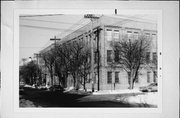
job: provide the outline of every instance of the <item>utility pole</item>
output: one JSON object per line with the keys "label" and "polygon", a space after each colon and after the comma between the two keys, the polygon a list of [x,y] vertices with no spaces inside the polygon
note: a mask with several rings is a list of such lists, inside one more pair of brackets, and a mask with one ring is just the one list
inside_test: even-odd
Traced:
{"label": "utility pole", "polygon": [[83,18],[90,18],[91,22],[91,41],[90,39],[91,43],[90,42],[91,46],[91,69],[92,83],[92,92],[94,92],[94,82],[95,78],[94,80],[95,77],[94,74],[95,76],[94,71],[94,51],[93,47],[94,49],[93,42],[94,38],[93,35],[94,37],[93,32],[94,34],[93,29],[93,21],[94,19],[98,19],[100,18],[92,14],[87,14],[83,16],[85,17]]}
{"label": "utility pole", "polygon": [[99,28],[98,28],[96,33],[97,39],[97,55],[98,53],[97,58],[97,68],[98,82],[98,88],[97,86],[99,92],[100,89],[100,71],[99,73],[100,67],[100,57],[99,44],[99,37],[100,31],[103,29]]}
{"label": "utility pole", "polygon": [[[57,67],[56,62],[56,54],[57,56],[56,47],[56,40],[62,40],[59,38],[60,39],[56,38],[56,36],[53,37],[55,38],[52,38],[49,40],[54,41],[54,45],[55,53],[55,57],[54,64],[55,62],[54,72],[54,76],[56,72],[56,65]],[[53,86],[53,82],[51,82],[52,84]]]}

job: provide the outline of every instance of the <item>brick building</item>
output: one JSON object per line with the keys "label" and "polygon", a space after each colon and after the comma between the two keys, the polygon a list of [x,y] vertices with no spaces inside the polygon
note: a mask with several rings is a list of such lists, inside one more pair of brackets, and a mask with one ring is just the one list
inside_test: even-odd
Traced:
{"label": "brick building", "polygon": [[[91,31],[90,31],[93,27],[93,32],[95,36],[95,40],[93,40],[94,53],[94,57],[98,57],[95,55],[97,55],[96,51],[99,50],[99,53],[100,59],[98,63],[96,58],[95,60],[94,67],[94,73],[95,77],[93,81],[95,90],[96,90],[98,85],[98,81],[99,79],[99,84],[100,90],[108,90],[123,89],[127,89],[129,85],[128,82],[128,75],[126,71],[120,66],[122,65],[116,65],[118,66],[112,68],[110,64],[112,60],[113,50],[109,43],[112,41],[116,41],[120,40],[124,37],[122,36],[126,36],[130,39],[138,39],[139,34],[140,35],[144,35],[151,40],[151,46],[150,51],[146,53],[146,55],[147,61],[151,62],[157,60],[157,24],[154,22],[148,20],[142,19],[131,18],[125,17],[120,17],[102,16],[98,19],[94,20],[92,24],[90,23],[64,37],[63,39],[59,42],[64,43],[68,41],[75,41],[82,40],[86,42],[86,45],[90,45],[91,35]],[[135,87],[143,86],[153,82],[157,82],[157,65],[155,65],[151,63],[150,63],[141,68],[139,75],[138,73],[138,79],[135,83]],[[87,89],[91,89],[92,87],[92,79],[91,75],[88,75],[88,79],[86,85]],[[72,86],[72,78],[69,76],[67,80],[67,86]],[[98,33],[96,32],[99,31]]]}

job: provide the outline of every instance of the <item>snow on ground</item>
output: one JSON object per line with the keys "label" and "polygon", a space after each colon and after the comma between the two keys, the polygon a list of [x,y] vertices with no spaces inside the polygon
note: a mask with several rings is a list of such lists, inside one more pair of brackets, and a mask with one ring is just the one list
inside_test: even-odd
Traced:
{"label": "snow on ground", "polygon": [[157,105],[158,103],[158,96],[157,92],[149,92],[151,93],[147,93],[135,96],[132,96],[127,99],[128,102],[133,103],[141,103],[146,104]]}
{"label": "snow on ground", "polygon": [[[93,95],[99,95],[114,94],[122,95],[121,97],[117,97],[116,100],[120,102],[128,103],[133,104],[145,104],[156,105],[157,107],[158,101],[158,96],[157,92],[152,92],[144,93],[138,90],[139,89],[135,89],[131,90],[128,89],[124,90],[107,90],[95,92],[93,92]],[[129,96],[123,96],[123,94],[133,94]]]}
{"label": "snow on ground", "polygon": [[74,89],[74,87],[68,87],[70,88],[65,88],[65,91],[63,92],[68,92]]}
{"label": "snow on ground", "polygon": [[140,89],[134,89],[132,90],[126,89],[124,90],[105,90],[94,92],[93,91],[93,95],[97,95],[110,94],[121,94],[134,93],[142,93],[142,92],[138,90]]}

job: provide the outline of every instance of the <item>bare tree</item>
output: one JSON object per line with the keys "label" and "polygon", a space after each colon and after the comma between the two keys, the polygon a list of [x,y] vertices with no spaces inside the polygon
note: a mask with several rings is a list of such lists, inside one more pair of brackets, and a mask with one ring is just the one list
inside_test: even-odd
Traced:
{"label": "bare tree", "polygon": [[44,59],[45,65],[47,68],[49,72],[51,79],[51,85],[53,85],[54,70],[54,66],[55,60],[54,50],[52,49],[46,52],[41,54],[42,56],[43,61]]}
{"label": "bare tree", "polygon": [[80,70],[80,76],[84,79],[81,81],[81,85],[82,84],[85,91],[86,91],[86,83],[88,74],[90,74],[90,66],[91,68],[90,61],[90,56],[91,52],[90,51],[90,47],[86,46],[85,45],[82,41],[83,45],[83,49],[81,50],[81,54],[80,63],[81,61]]}
{"label": "bare tree", "polygon": [[56,72],[58,76],[60,84],[63,86],[61,87],[66,87],[66,82],[68,75],[70,63],[70,53],[69,46],[68,46],[65,44],[59,44],[56,48],[56,67],[57,65],[56,70]]}
{"label": "bare tree", "polygon": [[38,66],[34,61],[30,61],[32,62],[27,62],[29,63],[22,65],[24,66],[20,66],[20,71],[19,69],[20,77],[22,77],[23,78],[27,85],[28,84],[32,85],[35,84],[40,84],[41,80],[41,70]]}
{"label": "bare tree", "polygon": [[134,83],[137,79],[138,73],[141,67],[141,65],[146,64],[145,57],[146,57],[146,53],[149,49],[150,47],[150,43],[151,41],[147,39],[146,38],[144,35],[141,35],[137,38],[139,39],[129,39],[126,37],[119,41],[114,43],[114,42],[111,43],[113,47],[115,54],[115,62],[113,63],[121,64],[124,70],[128,73],[129,83],[130,86],[128,87],[131,89],[133,89],[134,85]]}

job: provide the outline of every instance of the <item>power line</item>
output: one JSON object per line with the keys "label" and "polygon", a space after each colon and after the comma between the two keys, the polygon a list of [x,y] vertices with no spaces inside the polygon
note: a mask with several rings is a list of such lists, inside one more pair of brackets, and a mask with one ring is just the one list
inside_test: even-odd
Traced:
{"label": "power line", "polygon": [[[78,22],[72,25],[71,27],[70,27],[66,30],[61,33],[60,35],[58,35],[59,37],[62,36],[62,34],[66,33],[67,36],[70,33],[74,32],[77,28],[78,27],[77,25],[82,25],[83,20],[85,20],[84,18],[80,19]],[[68,31],[72,31],[72,32],[68,32]],[[82,32],[82,31],[79,31],[79,32]],[[72,29],[74,29],[73,31]],[[81,23],[81,24],[80,24]],[[77,27],[76,27],[77,26]],[[68,33],[67,32],[68,32]]]}
{"label": "power line", "polygon": [[[34,21],[47,22],[51,23],[55,23],[68,24],[75,24],[73,23],[64,22],[56,21],[49,21],[45,20],[33,19],[19,19],[21,20],[25,20]],[[80,25],[80,24],[79,23],[79,25]]]}
{"label": "power line", "polygon": [[41,47],[18,47],[21,48],[43,48]]}
{"label": "power line", "polygon": [[42,26],[44,27],[40,26],[28,25],[24,25],[20,24],[21,27],[25,27],[34,28],[43,29],[56,30],[66,30],[62,28],[56,28],[50,27],[46,27]]}
{"label": "power line", "polygon": [[52,16],[63,15],[65,14],[47,14],[43,15],[22,15],[19,17],[39,17],[48,16]]}

